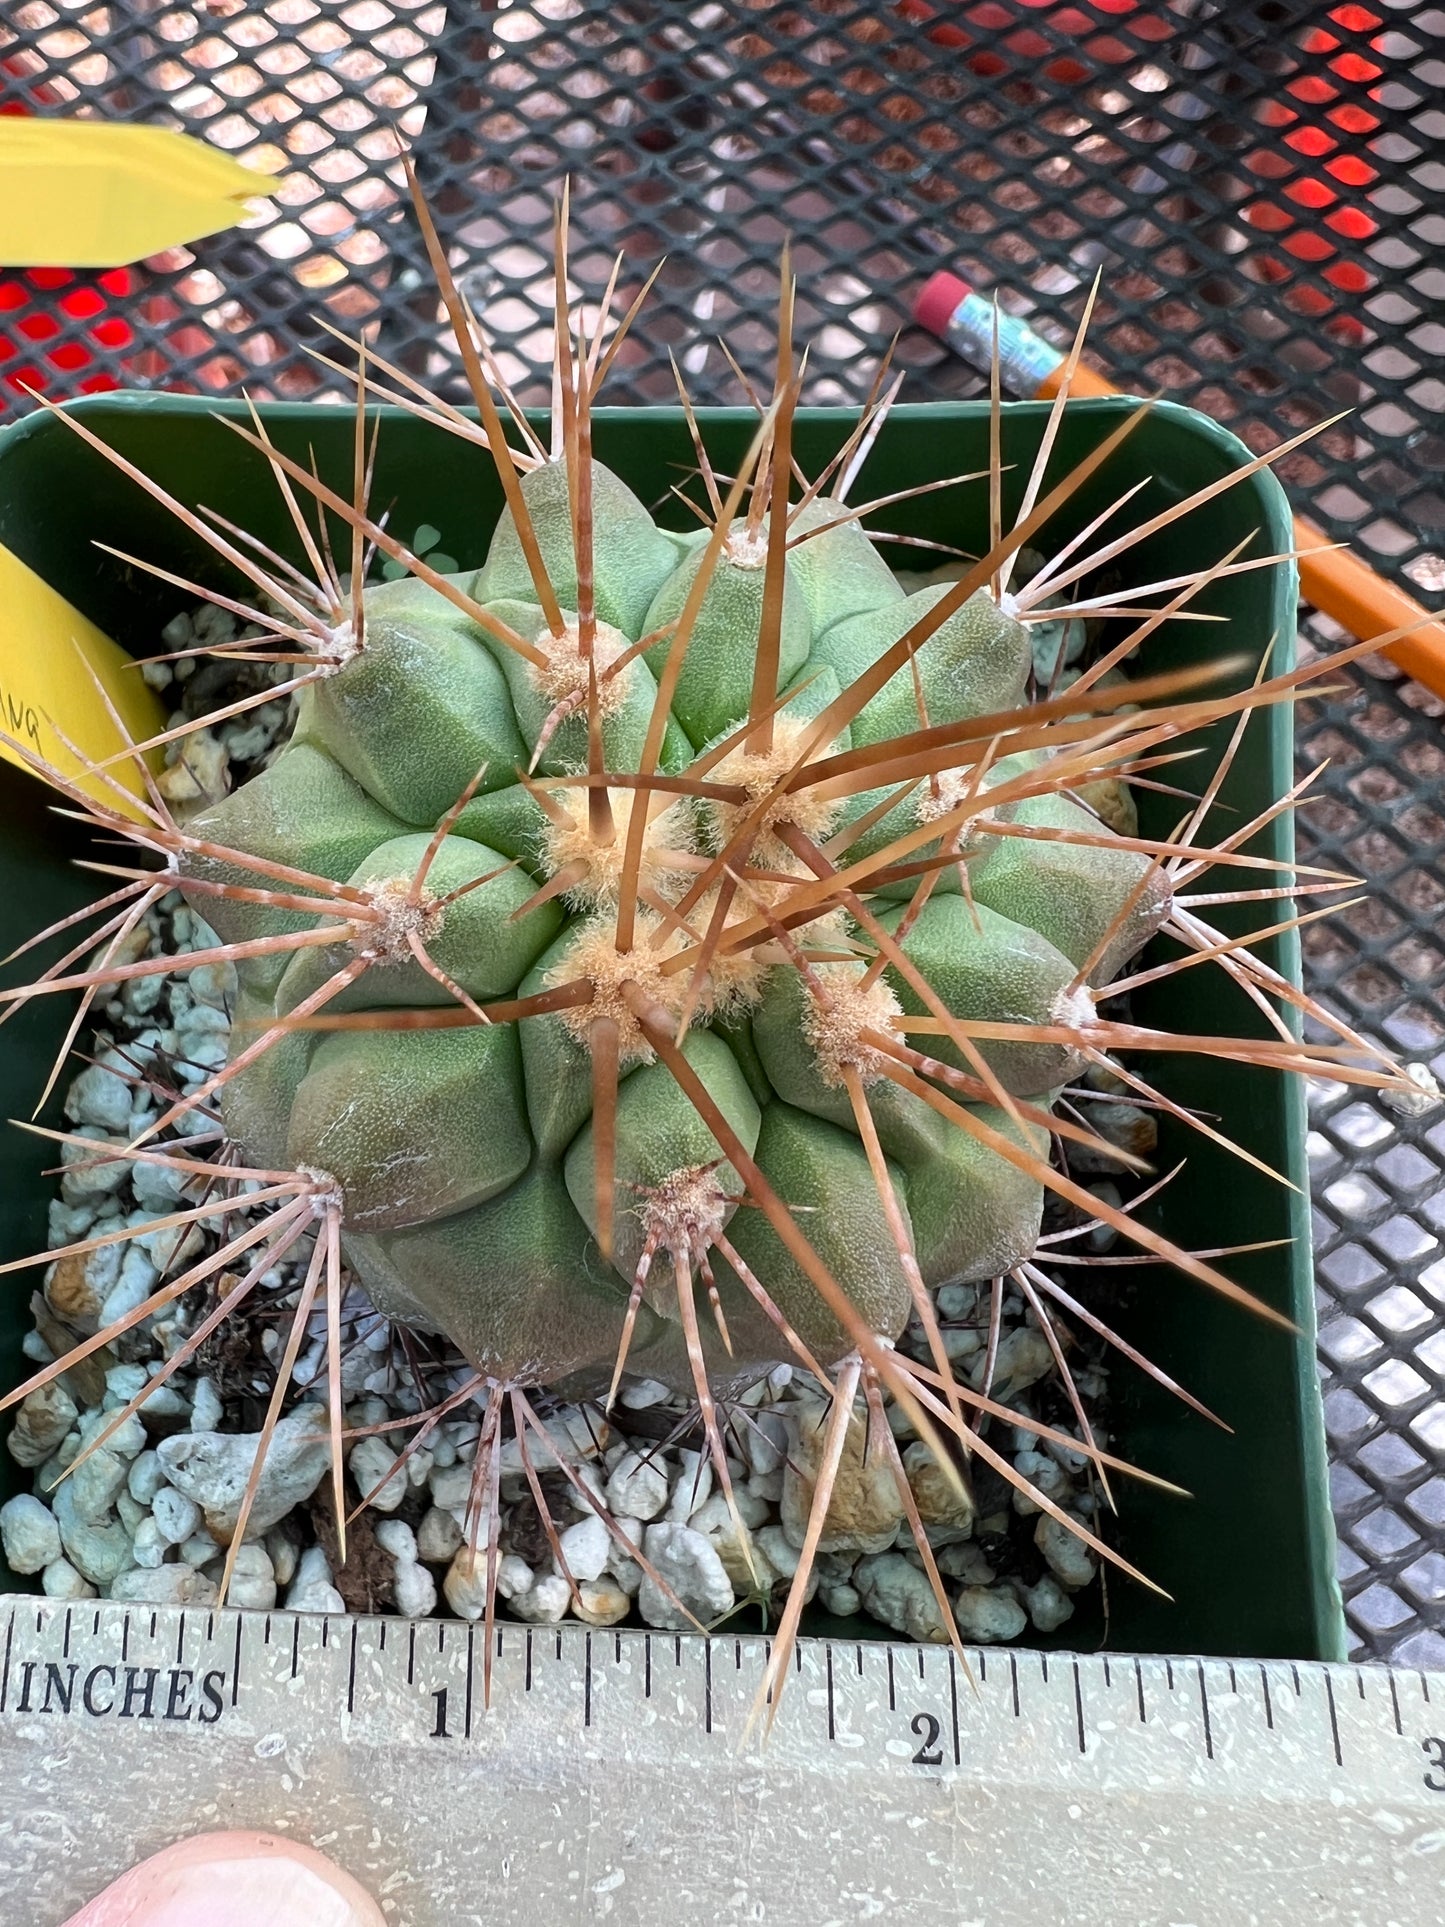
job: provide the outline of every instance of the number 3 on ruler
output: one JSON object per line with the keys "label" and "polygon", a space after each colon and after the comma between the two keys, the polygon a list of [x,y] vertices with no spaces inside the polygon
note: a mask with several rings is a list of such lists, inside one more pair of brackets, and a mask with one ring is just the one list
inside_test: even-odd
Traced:
{"label": "number 3 on ruler", "polygon": [[1438,1737],[1428,1737],[1421,1740],[1420,1744],[1430,1763],[1429,1768],[1422,1777],[1425,1786],[1432,1791],[1445,1793],[1445,1739]]}

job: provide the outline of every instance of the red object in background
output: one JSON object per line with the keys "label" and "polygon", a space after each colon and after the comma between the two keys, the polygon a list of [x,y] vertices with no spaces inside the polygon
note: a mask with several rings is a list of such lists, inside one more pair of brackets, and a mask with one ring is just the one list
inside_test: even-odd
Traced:
{"label": "red object in background", "polygon": [[[135,346],[134,329],[121,310],[122,304],[138,296],[143,280],[136,269],[124,267],[93,273],[60,268],[16,270],[0,275],[0,389],[17,400],[25,387],[45,394],[56,388],[66,394],[106,391],[123,386],[122,378],[98,365],[100,356]],[[79,331],[65,329],[61,316],[87,324]]]}
{"label": "red object in background", "polygon": [[[1298,73],[1284,80],[1280,99],[1263,103],[1258,118],[1262,125],[1280,130],[1281,147],[1249,153],[1243,165],[1262,181],[1276,182],[1283,200],[1252,200],[1243,210],[1243,219],[1255,230],[1276,237],[1285,257],[1267,253],[1255,261],[1262,280],[1291,284],[1284,295],[1288,305],[1303,316],[1333,315],[1331,330],[1358,340],[1367,330],[1350,308],[1377,285],[1377,276],[1357,255],[1380,229],[1368,208],[1366,195],[1379,176],[1368,156],[1368,142],[1381,131],[1382,119],[1369,103],[1378,102],[1383,67],[1347,45],[1342,35],[1364,36],[1368,50],[1378,51],[1387,27],[1383,18],[1364,6],[1344,3],[1330,11],[1331,28],[1315,27],[1304,38],[1303,53],[1324,60],[1325,71]],[[1299,276],[1292,263],[1303,263],[1328,285],[1328,290]]]}
{"label": "red object in background", "polygon": [[[1050,81],[1076,87],[1098,78],[1100,69],[1130,64],[1142,58],[1139,42],[1156,43],[1172,38],[1179,24],[1141,11],[1137,0],[1090,0],[1090,11],[1055,0],[983,0],[961,7],[951,7],[928,0],[897,0],[897,12],[905,19],[919,23],[934,22],[926,36],[936,44],[961,50],[970,71],[986,79],[1038,70]],[[1098,15],[1128,17],[1129,40],[1121,39],[1100,26]],[[1021,17],[1031,12],[1041,15],[1044,33]],[[1075,42],[1078,53],[1061,52],[1059,40]]]}
{"label": "red object in background", "polygon": [[[0,412],[29,388],[43,394],[57,388],[67,394],[120,388],[122,380],[99,365],[101,356],[135,345],[135,332],[120,306],[140,295],[142,272],[129,266],[96,273],[65,268],[9,269],[0,266]],[[61,112],[66,103],[41,77],[31,58],[13,55],[0,60],[0,73],[18,92],[0,104],[0,115],[27,117],[33,108]],[[66,329],[65,320],[89,324],[80,329]]]}
{"label": "red object in background", "polygon": [[[1281,77],[1279,97],[1259,104],[1257,123],[1279,132],[1280,146],[1249,152],[1242,166],[1283,199],[1254,197],[1241,209],[1241,219],[1261,235],[1277,236],[1282,253],[1258,252],[1250,264],[1259,281],[1286,286],[1283,299],[1296,313],[1328,319],[1329,332],[1355,341],[1365,336],[1365,325],[1352,310],[1378,279],[1357,254],[1380,230],[1367,204],[1368,192],[1380,176],[1368,157],[1368,143],[1383,123],[1372,107],[1384,69],[1366,54],[1347,46],[1343,35],[1365,36],[1368,50],[1378,52],[1387,23],[1368,7],[1347,2],[1330,11],[1329,25],[1308,29],[1300,51],[1327,69]],[[927,25],[927,39],[960,52],[970,71],[986,79],[1009,75],[1025,80],[1033,67],[1053,82],[1077,87],[1098,78],[1100,69],[1144,60],[1148,46],[1175,35],[1179,24],[1151,16],[1134,0],[1089,0],[1089,11],[1055,0],[977,0],[977,4],[948,7],[940,0],[895,0],[902,18]],[[1126,40],[1101,27],[1099,15],[1128,19]],[[1059,39],[1073,39],[1084,59],[1059,51]],[[1041,17],[1036,29],[1023,17],[1031,11]]]}

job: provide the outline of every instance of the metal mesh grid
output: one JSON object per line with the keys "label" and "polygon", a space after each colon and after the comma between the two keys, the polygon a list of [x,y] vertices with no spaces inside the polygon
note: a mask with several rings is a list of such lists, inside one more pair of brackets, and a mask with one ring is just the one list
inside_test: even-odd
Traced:
{"label": "metal mesh grid", "polygon": [[[700,401],[739,399],[718,335],[748,370],[768,364],[778,247],[793,236],[813,402],[857,401],[895,330],[914,400],[978,392],[977,376],[906,322],[920,274],[942,258],[1051,332],[1072,326],[1096,266],[1104,269],[1092,351],[1124,384],[1196,404],[1261,449],[1345,406],[1354,410],[1282,469],[1301,506],[1429,599],[1445,585],[1445,381],[1441,380],[1445,13],[1425,0],[1338,4],[1180,0],[830,0],[586,5],[580,0],[117,0],[12,0],[0,30],[0,112],[100,114],[183,126],[272,176],[273,199],[246,227],[108,276],[0,272],[0,413],[25,406],[21,380],[58,394],[121,384],[291,396],[337,394],[331,375],[304,352],[327,339],[315,316],[372,332],[378,349],[434,383],[457,383],[404,194],[393,129],[405,136],[472,303],[507,349],[503,367],[528,399],[543,400],[551,344],[550,205],[565,176],[574,182],[574,295],[600,292],[615,250],[625,251],[624,299],[662,262],[650,308],[615,372],[611,400],[671,400],[670,349]],[[1445,1664],[1445,1121],[1406,1122],[1370,1102],[1321,1095],[1313,1111],[1321,1334],[1345,1588],[1359,1654]],[[1347,694],[1301,714],[1301,763],[1331,760],[1304,823],[1308,843],[1371,880],[1370,900],[1309,937],[1310,986],[1353,1020],[1445,1073],[1441,704],[1370,665]]]}

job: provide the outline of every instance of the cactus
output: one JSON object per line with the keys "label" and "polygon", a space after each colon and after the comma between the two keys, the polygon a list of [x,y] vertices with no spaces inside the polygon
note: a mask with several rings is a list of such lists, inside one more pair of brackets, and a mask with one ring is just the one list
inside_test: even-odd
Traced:
{"label": "cactus", "polygon": [[[260,632],[231,653],[283,664],[281,679],[224,713],[295,690],[296,729],[271,766],[223,800],[178,821],[154,787],[142,823],[71,791],[97,826],[160,860],[103,901],[101,926],[11,1001],[225,957],[240,975],[230,1061],[116,1155],[145,1156],[207,1181],[197,1220],[275,1202],[271,1219],[156,1291],[127,1324],[225,1269],[222,1319],[282,1251],[309,1237],[313,1249],[267,1423],[276,1422],[306,1319],[323,1304],[330,1320],[333,1457],[340,1517],[339,1305],[343,1262],[392,1320],[445,1335],[469,1360],[484,1413],[472,1543],[495,1569],[498,1499],[488,1473],[506,1424],[543,1446],[530,1394],[561,1384],[606,1406],[626,1368],[690,1391],[722,1489],[732,1499],[718,1405],[780,1361],[799,1365],[831,1389],[804,1580],[857,1400],[896,1472],[929,1574],[944,1597],[880,1400],[895,1398],[956,1483],[969,1450],[1123,1566],[992,1447],[980,1420],[1000,1407],[953,1376],[930,1296],[944,1282],[1017,1277],[1048,1330],[1050,1281],[1035,1263],[1045,1195],[1062,1196],[1210,1287],[1244,1298],[1220,1269],[1082,1190],[1049,1160],[1049,1139],[1098,1142],[1056,1099],[1082,1068],[1161,1041],[1100,1011],[1140,948],[1161,929],[1264,1001],[1300,995],[1205,918],[1186,886],[1207,867],[1235,873],[1219,901],[1285,894],[1255,887],[1247,823],[1201,847],[1213,788],[1169,842],[1120,833],[1087,798],[1139,770],[1175,736],[1290,698],[1298,673],[1221,696],[1203,671],[1120,684],[1112,669],[1219,574],[1272,560],[1234,557],[1111,599],[1136,626],[1057,703],[1031,707],[1031,625],[1100,610],[1067,592],[1155,524],[1059,560],[1011,589],[1016,555],[1129,432],[1133,416],[1066,476],[1048,472],[1066,382],[1014,527],[1004,528],[994,457],[988,553],[952,584],[905,593],[848,498],[886,407],[881,390],[826,471],[795,490],[790,435],[799,390],[785,281],[777,382],[738,474],[719,478],[698,437],[703,526],[670,530],[591,451],[591,408],[615,344],[560,333],[553,442],[504,421],[424,209],[418,210],[472,379],[481,425],[426,402],[441,451],[457,432],[490,449],[507,501],[485,557],[439,576],[367,508],[367,406],[393,373],[358,349],[355,477],[350,500],[272,446],[260,425],[232,424],[282,485],[316,580],[277,567],[121,463],[244,574],[261,602]],[[1402,1072],[1322,1012],[1341,1050],[1271,1040],[1162,1040],[1313,1074],[1398,1086]],[[176,884],[218,937],[202,956],[117,963],[118,945],[146,907]],[[353,529],[349,580],[320,551],[299,504],[309,495]],[[199,1156],[164,1135],[216,1117],[227,1149]],[[932,1363],[908,1360],[893,1344],[916,1312]],[[400,580],[365,582],[371,551],[403,565]],[[801,1580],[784,1613],[775,1676],[797,1625]],[[1101,1469],[1118,1467],[1083,1425],[1084,1449]],[[1297,891],[1332,890],[1337,879],[1301,871]]]}

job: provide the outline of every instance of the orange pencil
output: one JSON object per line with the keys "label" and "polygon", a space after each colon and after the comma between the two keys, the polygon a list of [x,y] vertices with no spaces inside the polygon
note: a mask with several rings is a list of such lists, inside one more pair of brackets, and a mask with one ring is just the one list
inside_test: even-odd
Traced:
{"label": "orange pencil", "polygon": [[[1363,642],[1387,637],[1381,652],[1433,693],[1445,698],[1445,623],[1348,549],[1326,548],[1320,553],[1300,555],[1300,588],[1304,598]],[[987,369],[994,349],[995,304],[947,271],[935,273],[923,286],[914,306],[914,318],[975,365]],[[1017,317],[998,310],[997,321],[1001,383],[1012,392],[1027,398],[1050,398],[1056,393],[1067,356]],[[1069,390],[1075,396],[1113,395],[1122,392],[1097,369],[1080,360]],[[1319,549],[1331,539],[1308,519],[1294,517],[1296,548]]]}

